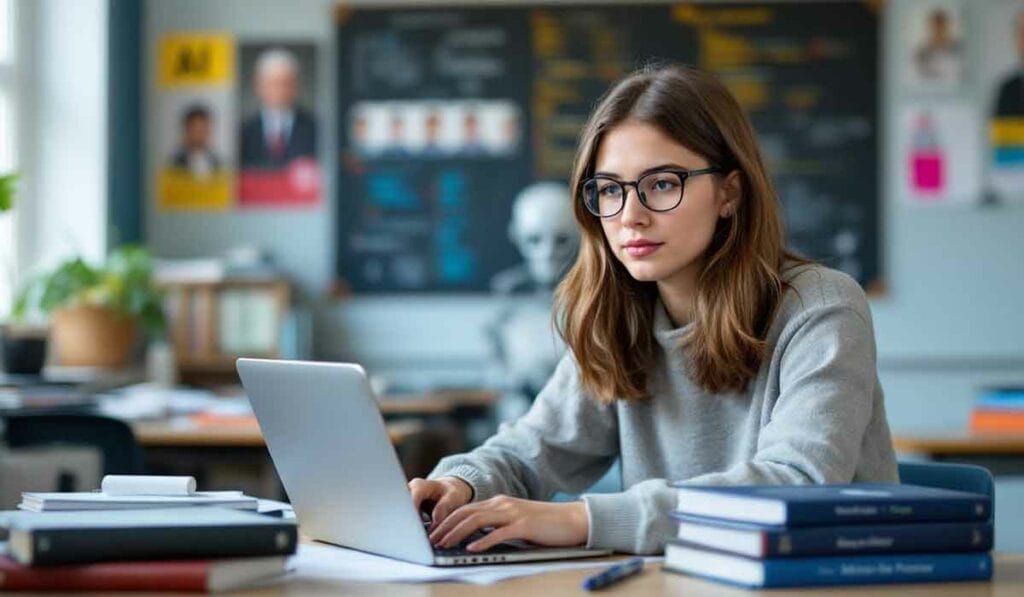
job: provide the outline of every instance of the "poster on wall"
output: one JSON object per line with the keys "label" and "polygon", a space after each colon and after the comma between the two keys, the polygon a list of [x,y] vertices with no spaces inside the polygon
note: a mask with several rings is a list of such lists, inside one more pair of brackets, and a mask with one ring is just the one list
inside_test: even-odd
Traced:
{"label": "poster on wall", "polygon": [[438,101],[434,100],[411,101],[366,101],[357,103],[349,112],[349,146],[356,155],[364,159],[396,157],[422,159],[439,159],[507,157],[517,152],[522,135],[520,109],[510,100]]}
{"label": "poster on wall", "polygon": [[923,92],[953,92],[961,88],[966,70],[965,39],[961,6],[953,2],[947,1],[918,2],[908,14],[907,21],[901,31],[906,31],[904,55],[913,90]]}
{"label": "poster on wall", "polygon": [[229,34],[166,34],[160,41],[158,56],[158,120],[156,132],[160,164],[157,176],[157,203],[161,210],[225,210],[231,206],[234,156],[234,145],[231,141],[234,118],[231,92],[234,80],[234,40]]}
{"label": "poster on wall", "polygon": [[995,42],[993,62],[1008,64],[999,71],[993,82],[991,90],[992,97],[989,124],[990,159],[988,173],[988,184],[991,202],[1024,204],[1024,1],[1006,4],[1007,13],[1002,14],[999,21],[1010,25],[994,29]]}
{"label": "poster on wall", "polygon": [[317,155],[320,122],[313,108],[317,91],[316,45],[299,43],[242,43],[239,48],[239,89],[238,106],[241,116],[237,131],[239,164],[238,203],[242,208],[315,206],[320,202],[322,193],[322,177]]}
{"label": "poster on wall", "polygon": [[904,107],[899,120],[900,149],[903,171],[901,188],[905,203],[916,205],[976,205],[982,197],[982,144],[978,132],[981,125],[976,109],[966,103],[952,103],[947,105],[917,105]]}

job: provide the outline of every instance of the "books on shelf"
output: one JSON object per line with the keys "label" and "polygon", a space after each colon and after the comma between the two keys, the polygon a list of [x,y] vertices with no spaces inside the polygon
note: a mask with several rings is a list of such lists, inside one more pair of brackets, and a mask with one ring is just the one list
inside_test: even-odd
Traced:
{"label": "books on shelf", "polygon": [[970,429],[974,432],[987,433],[991,432],[1000,433],[1024,433],[1024,388],[1004,387],[989,389],[981,393],[975,402],[970,418]]}
{"label": "books on shelf", "polygon": [[56,512],[63,511],[159,509],[173,507],[200,506],[214,506],[242,510],[257,510],[259,500],[237,491],[216,491],[214,492],[196,492],[191,495],[111,495],[100,492],[23,492],[19,509],[31,512]]}
{"label": "books on shelf", "polygon": [[19,512],[7,515],[9,556],[22,565],[51,565],[110,561],[218,558],[233,557],[280,556],[295,553],[298,530],[294,522],[250,512],[214,507],[188,507],[144,510],[117,510],[33,513]]}
{"label": "books on shelf", "polygon": [[226,262],[219,258],[195,258],[191,259],[154,259],[153,263],[155,279],[160,283],[181,282],[215,282],[223,280],[226,276],[228,270]]}
{"label": "books on shelf", "polygon": [[26,566],[0,554],[0,591],[142,591],[219,592],[243,588],[257,582],[285,574],[288,557],[280,556],[253,558],[231,558],[216,560],[174,560],[89,563],[39,567]]}
{"label": "books on shelf", "polygon": [[712,487],[677,486],[678,506],[672,517],[679,523],[677,537],[666,548],[665,571],[685,573],[748,587],[772,587],[970,580],[991,579],[992,561],[989,552],[993,545],[992,502],[990,496],[929,487],[891,484]]}

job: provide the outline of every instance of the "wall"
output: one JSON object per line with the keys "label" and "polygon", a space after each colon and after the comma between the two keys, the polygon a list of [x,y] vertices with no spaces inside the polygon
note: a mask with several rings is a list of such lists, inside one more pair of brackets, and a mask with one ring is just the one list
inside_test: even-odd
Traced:
{"label": "wall", "polygon": [[[357,359],[377,373],[391,373],[401,384],[472,383],[478,376],[488,348],[481,330],[498,309],[492,300],[477,296],[373,296],[332,303],[326,296],[333,275],[335,182],[326,166],[335,160],[335,114],[330,101],[335,89],[332,0],[261,1],[149,0],[144,7],[144,114],[155,119],[153,96],[150,91],[155,44],[162,32],[191,29],[232,31],[240,37],[271,40],[312,39],[320,50],[320,112],[325,119],[323,164],[327,173],[326,200],[315,210],[299,212],[264,212],[199,215],[146,210],[146,237],[159,254],[174,257],[213,255],[239,242],[264,243],[297,278],[317,311],[316,352],[319,359]],[[892,426],[897,433],[958,432],[965,429],[972,401],[980,384],[1024,381],[1024,261],[1021,257],[1024,210],[1021,206],[983,209],[909,209],[896,199],[899,171],[888,141],[880,152],[885,220],[883,249],[888,291],[872,300],[879,350],[879,365]],[[894,122],[899,77],[906,75],[891,58],[881,65],[883,114],[887,124]],[[910,2],[891,1],[881,34],[884,52],[897,47],[901,34],[897,27]],[[1024,482],[1000,481],[1000,501],[1004,508],[1024,494]],[[968,21],[969,34],[983,37],[1006,23],[990,23],[983,18]],[[988,102],[980,86],[969,86],[962,99]],[[1002,548],[1009,548],[1006,537],[1024,544],[1024,533],[1014,532],[1000,540]],[[157,166],[149,150],[148,174]]]}
{"label": "wall", "polygon": [[[986,208],[918,208],[901,204],[898,195],[901,156],[889,152],[895,141],[898,104],[905,100],[930,101],[907,93],[900,83],[907,75],[905,61],[897,59],[905,31],[900,29],[908,12],[925,3],[899,1],[891,2],[883,30],[884,50],[891,58],[883,63],[885,112],[889,140],[882,153],[886,224],[886,255],[890,292],[872,302],[877,332],[882,380],[888,396],[887,403],[894,428],[903,431],[959,431],[965,429],[971,405],[979,385],[1024,381],[1024,313],[1019,299],[1024,293],[1024,261],[1020,257],[1024,205]],[[959,100],[986,107],[992,104],[991,87],[986,82],[996,73],[1002,73],[1010,64],[983,61],[982,55],[1013,55],[1009,24],[998,19],[1007,12],[993,9],[1014,3],[1003,0],[965,6],[965,37],[985,43],[981,51],[975,43],[968,60],[984,66],[966,72],[967,83],[959,93],[942,97],[939,103]]]}
{"label": "wall", "polygon": [[[918,210],[900,206],[894,196],[898,173],[886,142],[882,155],[885,232],[884,253],[888,293],[872,300],[878,337],[880,367],[890,399],[890,411],[895,429],[915,431],[963,428],[976,384],[1024,378],[1024,312],[1012,298],[1024,295],[1024,262],[1008,246],[1019,246],[1018,235],[1024,224],[1024,211],[1020,207],[996,209]],[[216,253],[239,242],[263,242],[301,282],[307,294],[319,304],[316,351],[321,358],[357,358],[377,370],[404,370],[411,366],[457,378],[479,362],[487,347],[478,329],[495,313],[492,301],[482,297],[423,297],[373,296],[330,305],[323,300],[333,274],[334,180],[328,173],[326,202],[308,212],[234,212],[210,215],[147,213],[146,236],[161,254],[181,257]],[[313,39],[321,51],[321,113],[326,117],[324,165],[334,162],[335,116],[330,99],[335,87],[332,0],[304,0],[286,4],[271,2],[178,0],[147,3],[145,13],[146,65],[153,64],[155,43],[162,32],[186,29],[224,30],[255,39]],[[900,34],[894,27],[908,3],[893,2],[881,36],[887,48],[895,48]],[[882,67],[884,90],[894,90],[900,71],[891,59]],[[884,118],[894,120],[895,91],[884,93]],[[981,32],[993,25],[977,21],[968,24]],[[147,97],[147,114],[153,117],[153,97]],[[933,408],[939,400],[945,408]]]}
{"label": "wall", "polygon": [[[333,0],[302,0],[286,3],[267,1],[227,0],[211,3],[200,0],[148,1],[144,6],[144,112],[151,122],[157,118],[152,83],[156,47],[161,33],[184,30],[227,31],[247,40],[310,40],[318,45],[321,95],[318,107],[322,119],[323,147],[322,163],[326,174],[325,200],[316,209],[297,211],[260,211],[205,214],[162,212],[152,208],[151,198],[144,210],[146,240],[161,257],[214,256],[239,243],[261,243],[296,279],[317,312],[315,351],[319,359],[357,359],[377,373],[392,373],[402,384],[419,385],[430,383],[473,383],[487,347],[480,327],[494,315],[497,306],[486,297],[417,297],[377,296],[334,303],[326,297],[334,274],[335,180],[330,167],[335,158],[336,116],[331,103],[336,86],[333,8]],[[148,197],[152,198],[152,174],[160,165],[152,136],[145,138]],[[363,1],[351,5],[381,4]]]}

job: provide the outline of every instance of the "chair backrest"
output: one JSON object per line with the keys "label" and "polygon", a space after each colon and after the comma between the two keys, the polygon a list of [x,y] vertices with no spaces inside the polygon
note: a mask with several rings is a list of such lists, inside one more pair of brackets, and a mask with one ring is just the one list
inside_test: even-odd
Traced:
{"label": "chair backrest", "polygon": [[992,514],[995,509],[995,487],[992,475],[986,468],[975,465],[947,463],[915,462],[900,462],[897,467],[901,483],[970,492],[987,495],[992,499]]}
{"label": "chair backrest", "polygon": [[13,448],[59,444],[91,446],[99,450],[103,457],[103,474],[140,474],[144,472],[143,453],[130,427],[125,422],[105,416],[81,414],[29,414],[6,417],[5,437],[7,445]]}

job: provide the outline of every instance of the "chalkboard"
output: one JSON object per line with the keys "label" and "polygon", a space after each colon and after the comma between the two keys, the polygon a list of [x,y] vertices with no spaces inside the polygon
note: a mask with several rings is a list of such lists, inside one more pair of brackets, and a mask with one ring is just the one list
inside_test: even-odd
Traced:
{"label": "chalkboard", "polygon": [[521,261],[506,232],[516,193],[535,181],[567,181],[579,132],[599,96],[615,81],[638,67],[652,62],[685,62],[718,73],[745,107],[757,131],[782,203],[791,248],[851,274],[867,287],[881,285],[880,220],[878,177],[878,17],[874,3],[718,3],[420,8],[341,8],[337,18],[339,155],[337,195],[337,274],[343,287],[356,292],[420,292],[487,291],[493,276]]}

